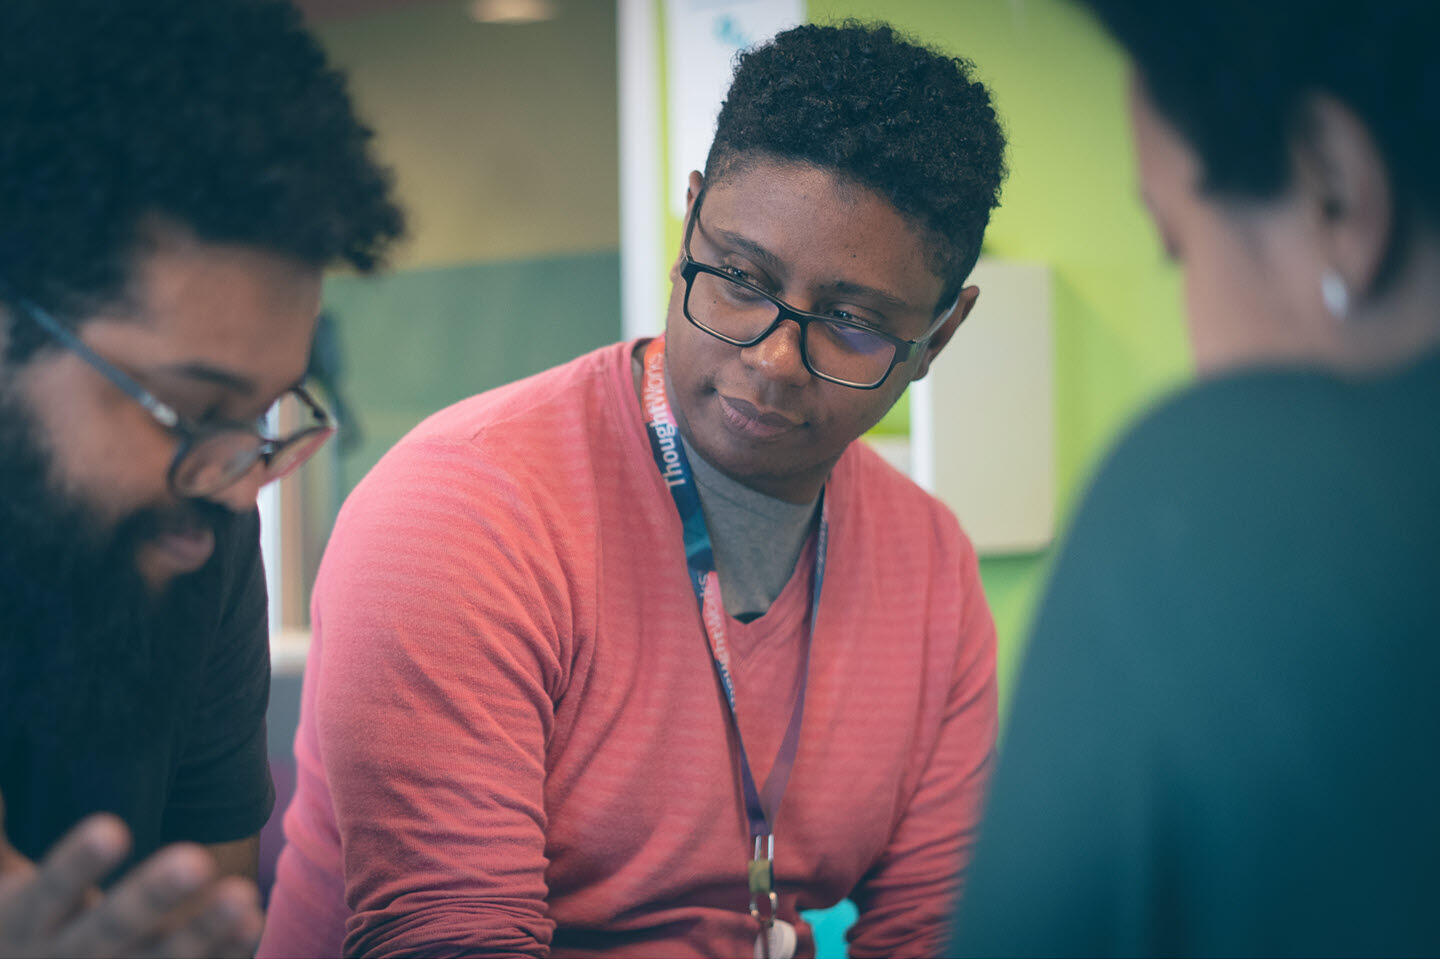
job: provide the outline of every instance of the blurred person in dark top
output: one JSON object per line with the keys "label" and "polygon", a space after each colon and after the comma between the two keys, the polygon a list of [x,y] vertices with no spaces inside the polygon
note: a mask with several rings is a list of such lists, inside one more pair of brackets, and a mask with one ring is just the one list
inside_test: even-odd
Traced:
{"label": "blurred person in dark top", "polygon": [[[369,156],[370,133],[354,116],[344,86],[289,5],[269,0],[6,0],[0,8],[0,480],[0,955],[194,955],[250,951],[261,925],[253,884],[258,834],[273,805],[263,729],[269,682],[267,604],[254,505],[259,486],[297,467],[330,435],[330,418],[301,384],[319,307],[321,271],[336,263],[369,272],[403,227],[386,175]],[[278,400],[286,433],[277,437],[260,421]]]}
{"label": "blurred person in dark top", "polygon": [[1141,192],[1168,251],[1185,272],[1189,322],[1202,382],[1169,399],[1127,434],[1097,476],[1058,558],[1020,682],[954,947],[963,955],[1435,955],[1440,952],[1440,697],[1440,428],[1440,49],[1440,9],[1430,0],[1367,3],[1086,0],[1133,59],[1132,116]]}

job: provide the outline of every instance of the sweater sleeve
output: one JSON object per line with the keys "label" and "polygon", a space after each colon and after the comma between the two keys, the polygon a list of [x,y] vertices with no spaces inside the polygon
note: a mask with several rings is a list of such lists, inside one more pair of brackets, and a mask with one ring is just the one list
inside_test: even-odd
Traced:
{"label": "sweater sleeve", "polygon": [[998,721],[995,669],[996,629],[981,586],[977,556],[968,540],[956,529],[961,548],[958,583],[961,596],[958,651],[940,731],[922,767],[917,786],[880,860],[852,894],[860,915],[847,935],[852,957],[911,957],[940,955],[946,945],[953,908],[974,840],[993,754]]}
{"label": "sweater sleeve", "polygon": [[348,920],[343,951],[354,956],[545,955],[554,926],[546,916],[544,789],[546,745],[565,678],[570,611],[555,529],[545,523],[526,484],[496,468],[475,444],[431,440],[410,445],[378,466],[340,518],[317,589],[315,607],[322,650],[315,722],[342,851]]}

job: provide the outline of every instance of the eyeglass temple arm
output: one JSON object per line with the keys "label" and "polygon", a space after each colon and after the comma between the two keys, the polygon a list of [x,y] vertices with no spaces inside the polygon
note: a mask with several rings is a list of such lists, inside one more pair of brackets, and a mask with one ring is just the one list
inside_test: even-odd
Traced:
{"label": "eyeglass temple arm", "polygon": [[135,381],[94,352],[81,340],[41,308],[28,300],[22,299],[18,303],[45,331],[83,359],[120,389],[139,403],[160,423],[167,428],[176,427],[180,421],[179,415],[173,408],[161,401]]}

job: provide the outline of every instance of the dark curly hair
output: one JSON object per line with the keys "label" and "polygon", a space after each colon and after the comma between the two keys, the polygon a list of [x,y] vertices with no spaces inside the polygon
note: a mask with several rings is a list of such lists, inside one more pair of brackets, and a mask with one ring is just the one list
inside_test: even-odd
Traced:
{"label": "dark curly hair", "polygon": [[1292,145],[1306,133],[1310,97],[1320,93],[1335,98],[1355,112],[1374,137],[1392,177],[1398,213],[1440,225],[1440,73],[1440,5],[1434,0],[1263,0],[1171,0],[1081,0],[1129,52],[1151,101],[1196,152],[1203,173],[1202,188],[1219,197],[1262,199],[1276,197],[1290,185]]}
{"label": "dark curly hair", "polygon": [[733,81],[718,117],[716,134],[706,164],[706,181],[718,179],[759,157],[812,164],[877,192],[927,232],[935,273],[946,281],[945,302],[954,297],[977,260],[991,210],[998,205],[1004,166],[1005,140],[987,89],[972,76],[974,65],[967,60],[945,56],[904,37],[890,27],[848,21],[838,25],[804,25],[783,32],[738,57]]}
{"label": "dark curly hair", "polygon": [[[372,132],[355,117],[342,76],[332,69],[292,6],[278,0],[3,0],[0,5],[0,280],[7,297],[25,296],[73,322],[122,295],[131,256],[149,222],[169,222],[186,228],[204,242],[248,245],[320,267],[343,263],[369,273],[403,231],[403,218],[391,195],[391,177],[369,154]],[[29,324],[15,326],[8,353],[17,363],[34,350]]]}

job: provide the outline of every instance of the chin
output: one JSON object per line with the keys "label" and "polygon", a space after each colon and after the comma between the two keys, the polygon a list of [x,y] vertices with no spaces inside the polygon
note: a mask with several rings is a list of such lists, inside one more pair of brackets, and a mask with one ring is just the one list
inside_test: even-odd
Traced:
{"label": "chin", "polygon": [[179,575],[172,571],[155,569],[152,565],[137,562],[136,569],[149,594],[152,599],[161,599],[166,593]]}

